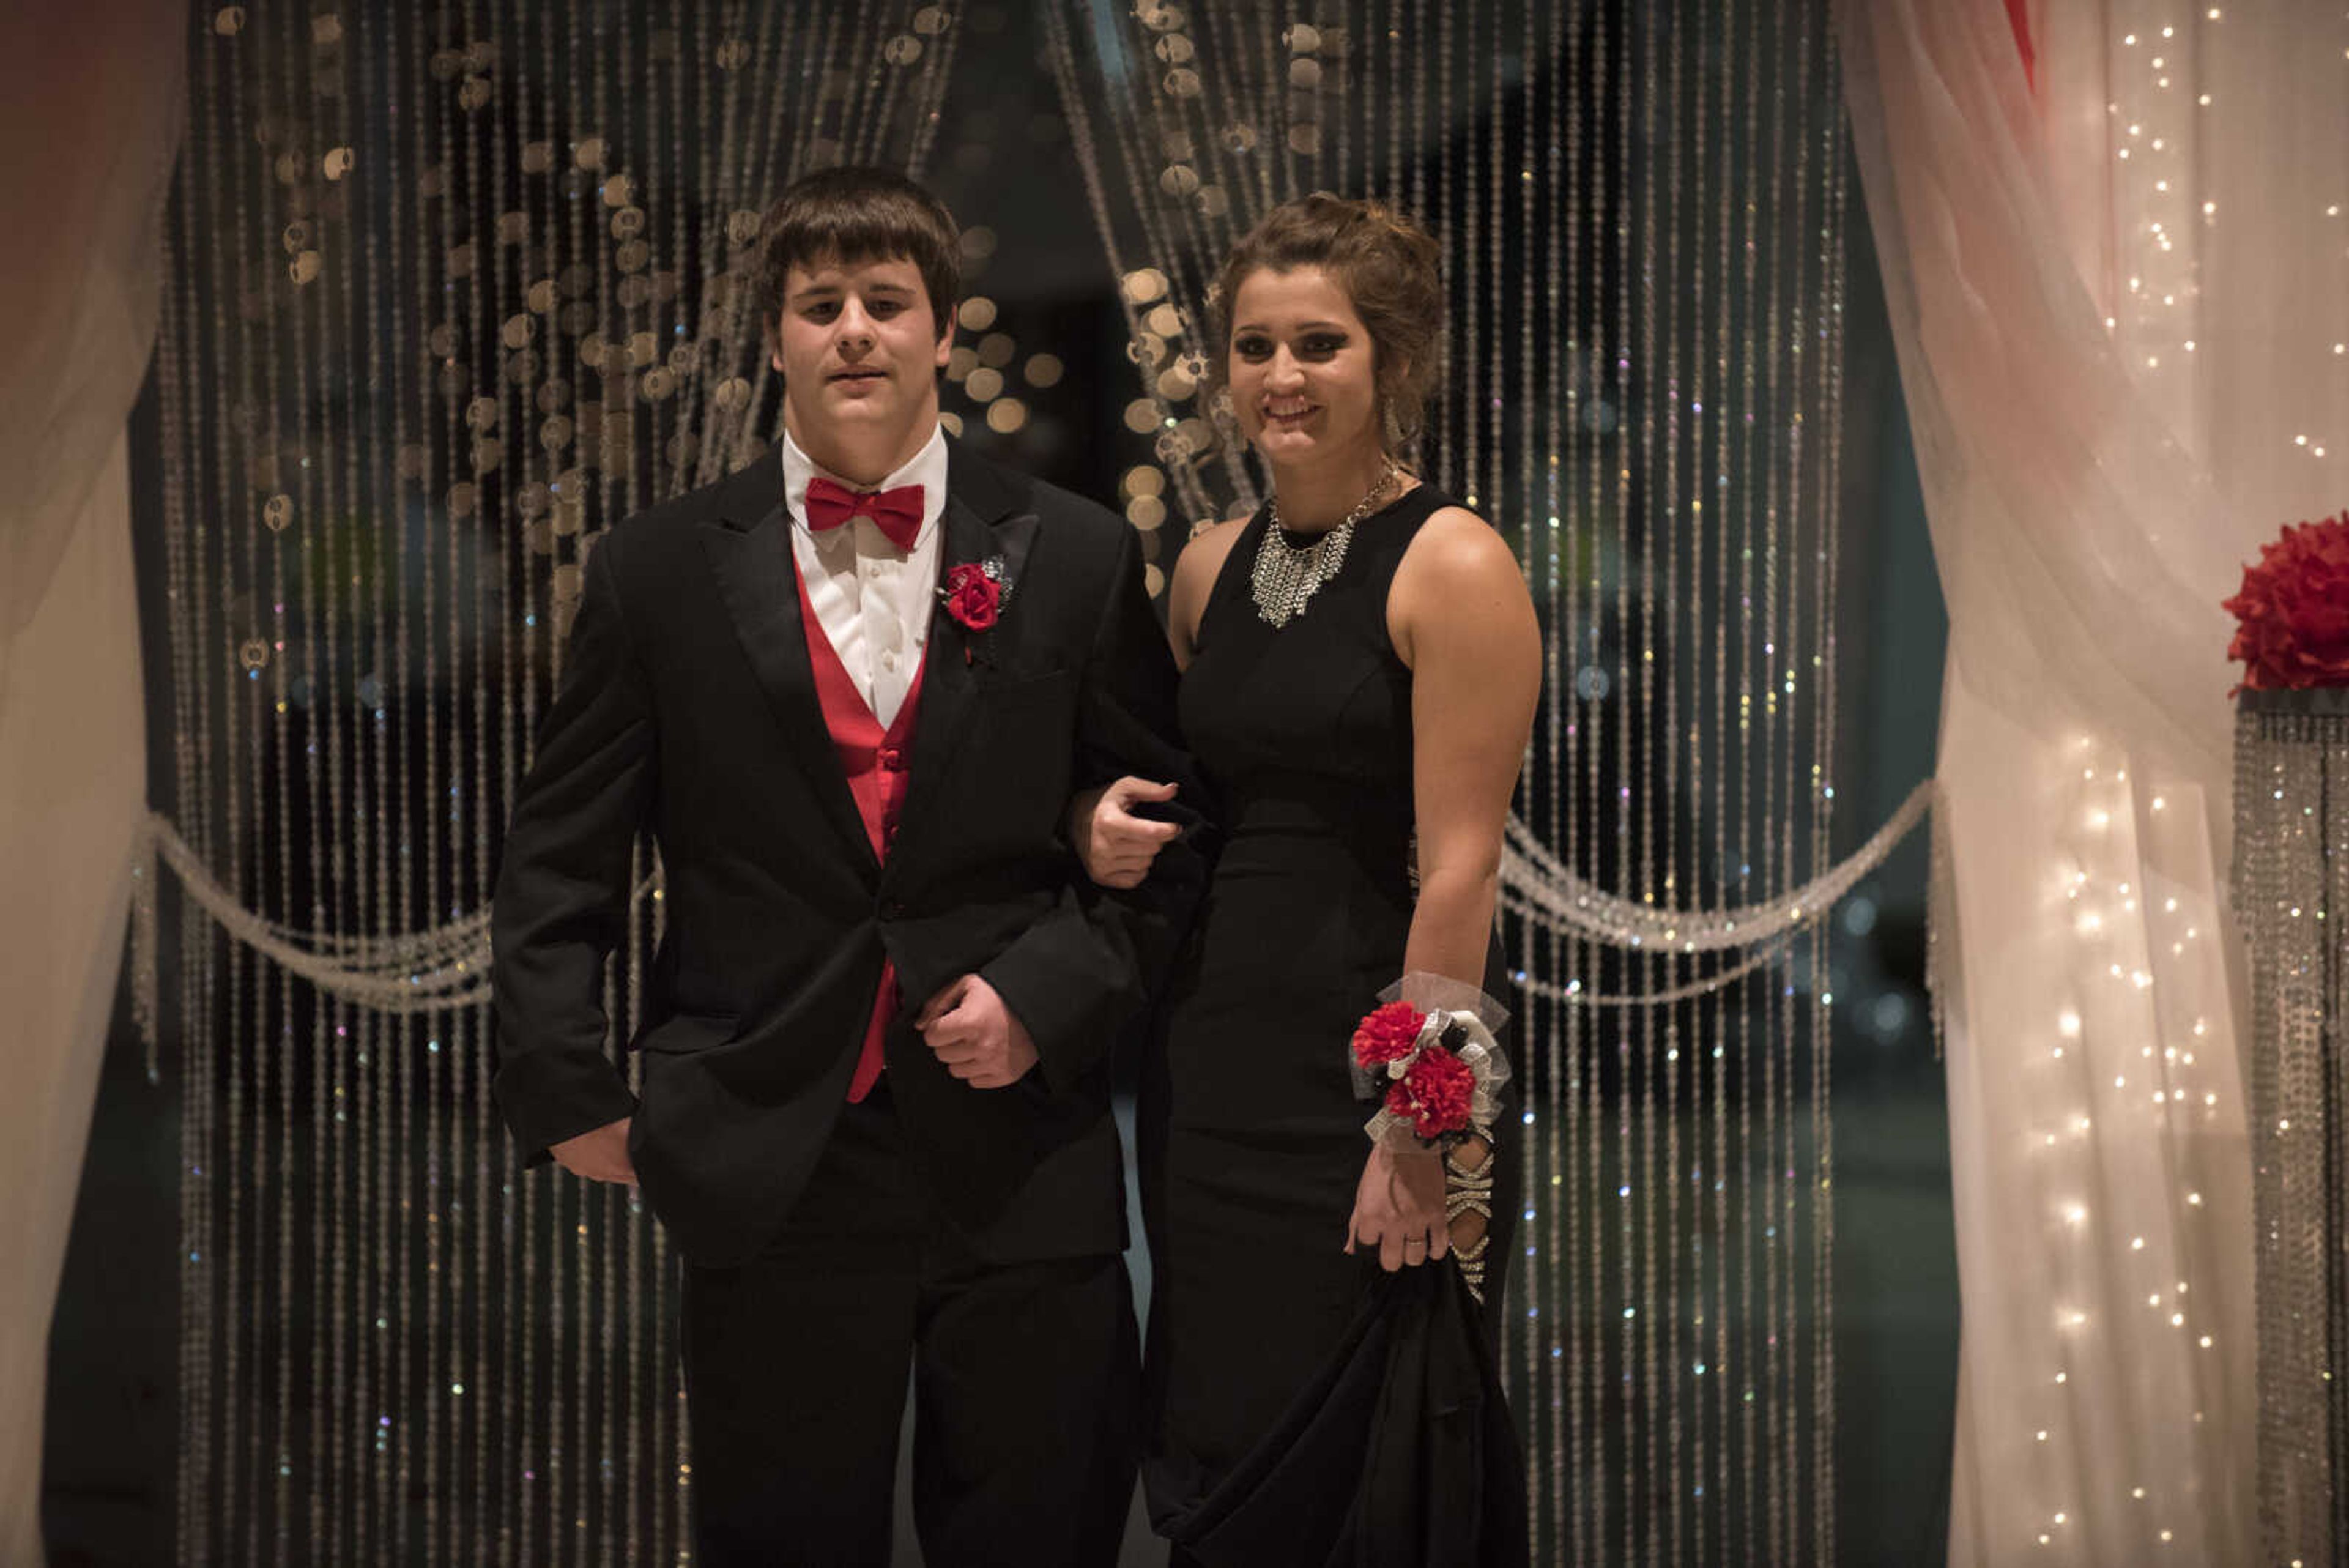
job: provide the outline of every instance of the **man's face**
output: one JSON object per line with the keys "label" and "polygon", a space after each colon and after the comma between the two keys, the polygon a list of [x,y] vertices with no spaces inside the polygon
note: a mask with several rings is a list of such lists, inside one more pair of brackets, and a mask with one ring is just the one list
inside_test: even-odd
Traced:
{"label": "man's face", "polygon": [[936,371],[949,361],[952,335],[935,333],[933,308],[919,270],[911,261],[897,259],[790,268],[781,314],[774,324],[772,363],[784,379],[787,421],[796,439],[824,443],[852,435],[857,440],[906,438],[936,423]]}

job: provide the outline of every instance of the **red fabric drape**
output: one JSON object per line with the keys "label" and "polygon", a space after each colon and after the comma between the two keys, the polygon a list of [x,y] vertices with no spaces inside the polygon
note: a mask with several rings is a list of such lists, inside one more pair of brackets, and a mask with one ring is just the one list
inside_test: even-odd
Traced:
{"label": "red fabric drape", "polygon": [[2028,0],[2005,0],[2006,9],[2028,84],[2035,88],[2035,61],[2027,11]]}

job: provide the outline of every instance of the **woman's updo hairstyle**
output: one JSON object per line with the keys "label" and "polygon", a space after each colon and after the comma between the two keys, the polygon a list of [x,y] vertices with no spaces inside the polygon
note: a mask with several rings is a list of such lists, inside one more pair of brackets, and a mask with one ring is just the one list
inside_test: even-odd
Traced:
{"label": "woman's updo hairstyle", "polygon": [[1233,312],[1240,286],[1257,270],[1285,273],[1309,266],[1325,272],[1341,287],[1371,337],[1385,448],[1399,454],[1423,429],[1425,404],[1441,379],[1444,294],[1438,268],[1441,249],[1431,234],[1397,209],[1378,201],[1349,199],[1320,191],[1278,205],[1237,244],[1224,263],[1210,303],[1219,340],[1208,361],[1211,383],[1218,393],[1226,388]]}

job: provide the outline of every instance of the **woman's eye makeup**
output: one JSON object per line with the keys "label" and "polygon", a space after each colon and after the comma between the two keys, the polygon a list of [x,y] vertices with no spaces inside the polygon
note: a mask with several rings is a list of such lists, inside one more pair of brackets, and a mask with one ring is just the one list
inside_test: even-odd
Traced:
{"label": "woman's eye makeup", "polygon": [[[1347,337],[1336,334],[1318,333],[1308,336],[1297,345],[1297,358],[1307,359],[1327,359],[1346,347]],[[1253,361],[1269,358],[1275,346],[1269,337],[1253,335],[1245,335],[1234,340],[1233,350],[1242,358]]]}

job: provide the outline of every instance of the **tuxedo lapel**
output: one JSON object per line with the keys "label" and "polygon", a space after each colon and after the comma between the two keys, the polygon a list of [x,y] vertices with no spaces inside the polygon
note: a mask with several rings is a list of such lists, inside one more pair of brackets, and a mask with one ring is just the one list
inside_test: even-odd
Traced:
{"label": "tuxedo lapel", "polygon": [[[902,820],[908,825],[927,820],[943,774],[972,715],[978,687],[977,660],[979,641],[948,613],[942,597],[934,604],[924,663],[919,709],[910,759],[907,796]],[[993,551],[993,532],[959,494],[950,493],[941,520],[945,532],[938,567],[941,584],[956,566],[982,561]]]}
{"label": "tuxedo lapel", "polygon": [[745,484],[729,488],[736,505],[716,522],[701,524],[699,531],[711,569],[737,634],[768,702],[834,830],[869,870],[877,870],[878,862],[837,755],[814,681],[796,566],[775,464],[755,463],[736,478],[766,472],[774,478],[764,489],[762,510],[750,511]]}
{"label": "tuxedo lapel", "polygon": [[[911,753],[907,796],[902,818],[910,836],[923,824],[951,821],[951,813],[941,816],[947,774],[983,701],[991,658],[988,643],[1005,634],[1005,626],[974,634],[953,618],[941,596],[934,607],[927,642],[918,722]],[[1018,616],[1023,576],[1040,520],[1032,511],[1012,510],[1020,498],[1003,485],[996,472],[971,461],[957,443],[951,443],[949,493],[942,519],[941,586],[956,566],[999,559],[1008,588],[1001,613],[1006,619]]]}

